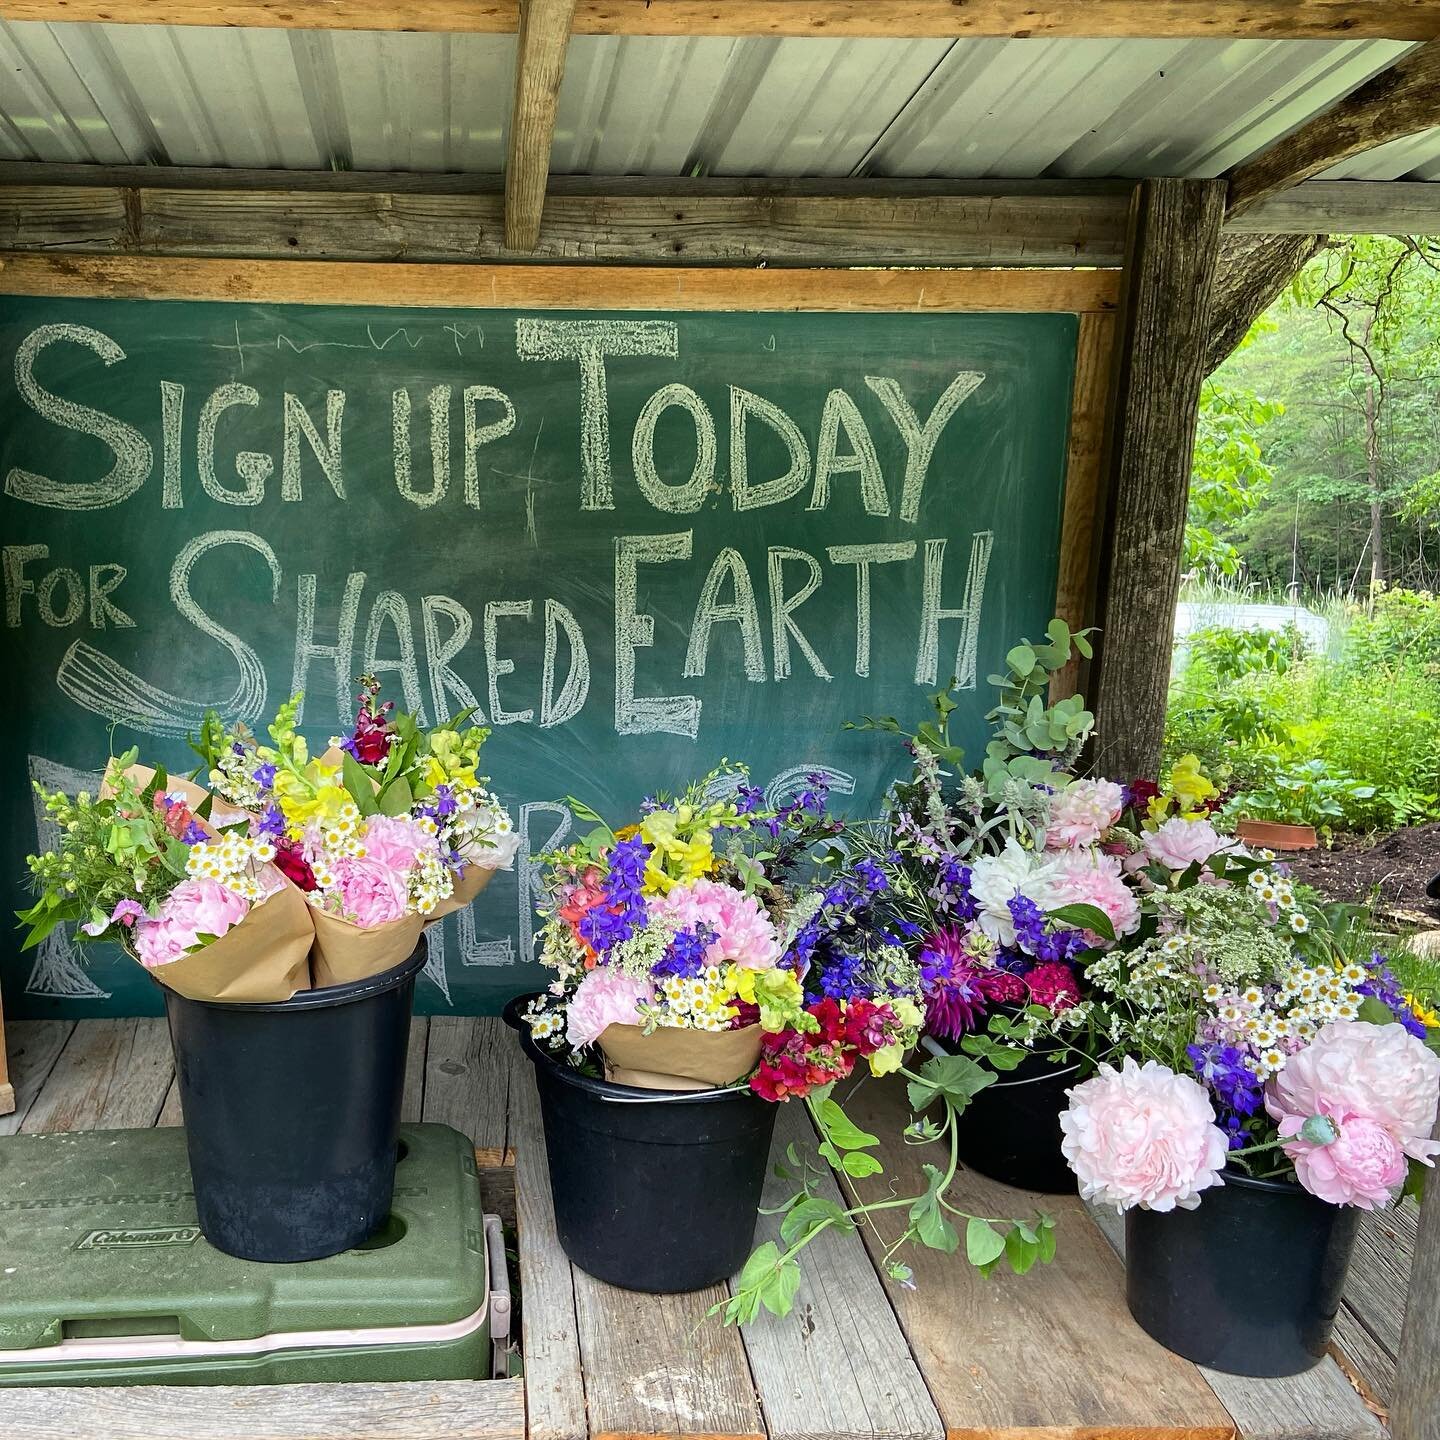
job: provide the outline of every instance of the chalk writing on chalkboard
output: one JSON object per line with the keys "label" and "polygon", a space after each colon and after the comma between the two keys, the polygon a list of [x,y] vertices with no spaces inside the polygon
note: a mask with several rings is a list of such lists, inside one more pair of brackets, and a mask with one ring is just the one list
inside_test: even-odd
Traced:
{"label": "chalk writing on chalkboard", "polygon": [[[950,675],[975,696],[961,735],[979,738],[984,677],[1016,635],[1041,630],[1053,607],[1076,320],[1066,315],[521,315],[130,301],[15,300],[0,323],[4,623],[0,645],[19,709],[4,781],[10,835],[0,853],[7,880],[22,875],[24,852],[47,838],[27,783],[79,785],[105,745],[148,736],[147,749],[178,768],[207,707],[257,725],[292,691],[305,691],[302,724],[321,743],[348,717],[356,674],[368,670],[428,721],[474,706],[494,731],[485,762],[533,851],[563,842],[571,825],[565,794],[619,811],[730,756],[752,761],[757,781],[780,793],[822,767],[857,807],[875,803],[903,757],[839,725],[864,713],[914,713]],[[530,983],[536,867],[522,858],[513,876],[434,933],[425,1002],[436,1008],[487,1009]],[[114,1013],[155,1008],[144,978],[59,936],[37,956],[0,958],[21,1013]]]}

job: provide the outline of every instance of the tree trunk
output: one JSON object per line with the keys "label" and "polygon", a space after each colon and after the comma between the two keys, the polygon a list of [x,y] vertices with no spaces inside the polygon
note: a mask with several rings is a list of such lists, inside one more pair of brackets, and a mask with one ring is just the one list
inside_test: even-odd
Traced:
{"label": "tree trunk", "polygon": [[1370,495],[1371,598],[1387,577],[1384,549],[1383,514],[1381,490],[1380,441],[1379,434],[1380,380],[1369,349],[1376,317],[1373,311],[1366,322],[1362,355],[1367,373],[1364,414],[1365,422],[1365,455],[1367,483]]}

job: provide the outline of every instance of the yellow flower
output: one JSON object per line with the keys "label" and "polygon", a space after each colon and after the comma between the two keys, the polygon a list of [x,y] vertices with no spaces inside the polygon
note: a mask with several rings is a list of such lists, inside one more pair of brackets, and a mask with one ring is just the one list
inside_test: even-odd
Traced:
{"label": "yellow flower", "polygon": [[1415,1016],[1429,1029],[1440,1029],[1440,1014],[1424,1005],[1417,997],[1407,994],[1405,998]]}
{"label": "yellow flower", "polygon": [[1198,757],[1188,753],[1175,762],[1169,778],[1169,793],[1173,795],[1186,818],[1192,818],[1199,813],[1204,802],[1217,796],[1220,792],[1203,773]]}
{"label": "yellow flower", "polygon": [[877,1077],[894,1072],[902,1064],[905,1048],[903,1042],[897,1041],[872,1053],[869,1057],[869,1063],[871,1074]]}
{"label": "yellow flower", "polygon": [[743,1002],[758,1006],[761,1012],[760,1023],[767,1032],[776,1033],[786,1028],[802,1009],[803,993],[799,980],[792,971],[775,968],[758,970],[742,966],[732,965],[727,968],[726,983],[730,991]]}
{"label": "yellow flower", "polygon": [[686,839],[677,834],[680,821],[694,819],[688,807],[683,807],[680,814],[662,810],[653,812],[640,823],[638,833],[652,849],[646,863],[643,890],[647,893],[666,894],[677,883],[692,881],[709,874],[715,863],[711,831],[705,829]]}

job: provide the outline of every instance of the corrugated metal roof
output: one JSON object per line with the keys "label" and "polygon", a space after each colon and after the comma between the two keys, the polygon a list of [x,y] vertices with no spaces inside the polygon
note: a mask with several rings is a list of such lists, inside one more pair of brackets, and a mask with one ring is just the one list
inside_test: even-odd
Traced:
{"label": "corrugated metal roof", "polygon": [[[607,37],[573,38],[559,108],[553,164],[556,173],[612,175],[1064,177],[1219,174],[1326,107],[1410,48],[1393,42],[1265,41],[936,40]],[[270,168],[498,172],[502,167],[515,41],[505,36],[27,23],[0,24],[0,156],[12,159]],[[1337,174],[1440,177],[1440,132],[1370,154]]]}

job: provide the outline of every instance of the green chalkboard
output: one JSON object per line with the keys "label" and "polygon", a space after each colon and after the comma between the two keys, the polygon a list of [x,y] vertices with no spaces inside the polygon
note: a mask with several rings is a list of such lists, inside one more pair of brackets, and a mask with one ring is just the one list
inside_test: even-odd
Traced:
{"label": "green chalkboard", "polygon": [[[566,834],[568,793],[615,817],[729,755],[777,794],[824,766],[845,806],[872,807],[904,759],[892,741],[839,728],[864,712],[919,715],[927,689],[958,671],[973,700],[957,717],[965,744],[979,754],[986,679],[1016,636],[1039,632],[1053,612],[1077,323],[1075,315],[520,312],[13,297],[0,315],[0,541],[4,548],[3,895],[14,909],[39,822],[28,782],[78,786],[130,743],[175,769],[188,764],[184,740],[207,704],[255,720],[303,686],[305,733],[320,745],[348,718],[355,674],[375,670],[393,695],[430,716],[474,702],[494,728],[486,766],[537,851]],[[432,1011],[487,1012],[530,983],[532,872],[523,863],[439,931],[419,1003]],[[88,950],[86,966],[63,936],[24,956],[7,930],[0,958],[10,1015],[156,1013],[156,990],[118,951]]]}

